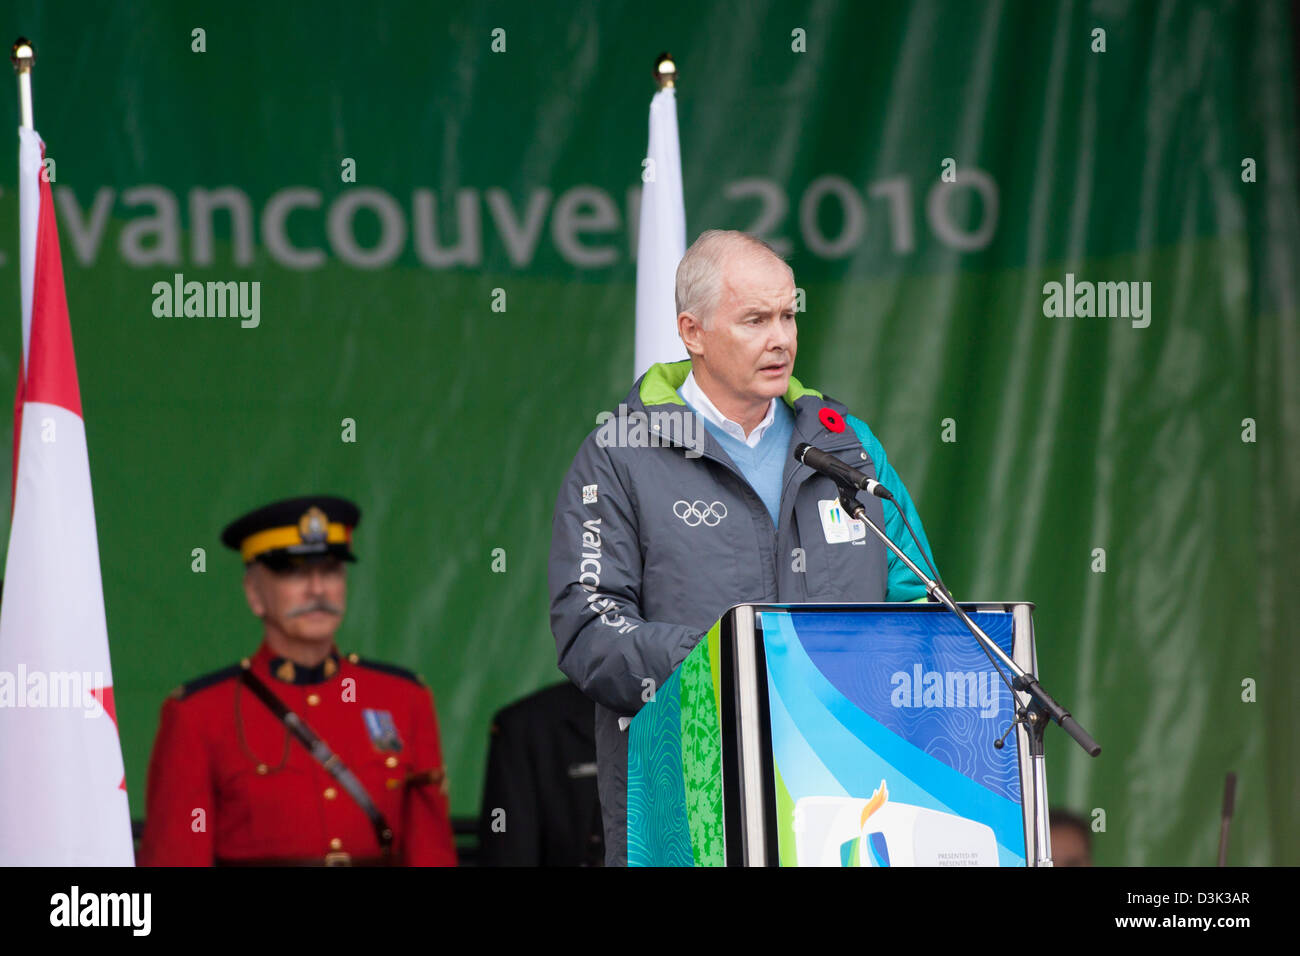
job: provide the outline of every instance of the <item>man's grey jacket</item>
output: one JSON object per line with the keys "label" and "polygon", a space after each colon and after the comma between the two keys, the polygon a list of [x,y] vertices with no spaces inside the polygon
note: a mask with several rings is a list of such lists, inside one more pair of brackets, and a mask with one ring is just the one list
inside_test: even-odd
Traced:
{"label": "man's grey jacket", "polygon": [[[777,527],[761,499],[676,391],[690,372],[690,361],[652,366],[633,388],[620,414],[588,434],[561,486],[555,507],[549,565],[550,614],[560,669],[595,703],[598,785],[604,822],[607,865],[626,865],[626,801],[627,735],[619,720],[633,716],[722,614],[737,603],[868,602],[924,599],[925,591],[901,562],[887,559],[885,547],[872,535],[849,541],[827,504],[838,496],[834,481],[793,460],[793,446],[807,441],[885,484],[903,506],[923,543],[926,538],[909,496],[871,431],[841,404],[791,379],[784,400],[796,415],[785,466]],[[905,542],[895,507],[884,515],[881,499],[862,494],[868,513],[920,565],[922,557],[910,541]]]}

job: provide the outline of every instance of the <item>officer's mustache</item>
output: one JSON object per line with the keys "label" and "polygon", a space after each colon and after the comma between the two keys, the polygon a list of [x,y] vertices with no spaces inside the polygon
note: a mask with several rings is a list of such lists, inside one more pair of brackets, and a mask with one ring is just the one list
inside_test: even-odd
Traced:
{"label": "officer's mustache", "polygon": [[286,617],[291,618],[314,612],[323,612],[339,616],[343,613],[342,608],[326,600],[318,600],[286,613]]}

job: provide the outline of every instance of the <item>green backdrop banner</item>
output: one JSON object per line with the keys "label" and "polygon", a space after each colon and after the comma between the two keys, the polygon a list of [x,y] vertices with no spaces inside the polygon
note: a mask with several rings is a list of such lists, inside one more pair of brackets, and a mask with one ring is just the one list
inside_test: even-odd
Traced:
{"label": "green backdrop banner", "polygon": [[[26,34],[36,42],[35,111],[52,167],[91,458],[120,724],[133,811],[143,814],[144,774],[161,701],[177,683],[232,662],[256,646],[260,630],[241,597],[238,559],[217,542],[225,521],[273,497],[320,490],[355,496],[365,510],[340,646],[418,669],[435,690],[456,813],[476,813],[491,712],[559,676],[548,624],[545,567],[556,488],[580,440],[631,385],[637,199],[655,55],[676,54],[688,233],[721,226],[756,231],[787,254],[806,297],[796,375],[854,408],[877,431],[917,502],[946,581],[963,600],[1034,600],[1041,677],[1105,747],[1092,762],[1058,731],[1047,738],[1051,798],[1096,820],[1095,855],[1104,864],[1202,864],[1214,861],[1223,773],[1241,774],[1231,862],[1300,864],[1300,763],[1291,707],[1300,656],[1284,598],[1300,577],[1300,370],[1296,105],[1290,9],[1286,3],[664,3],[278,4],[17,3],[0,12],[0,39]],[[13,395],[18,336],[16,140],[0,154],[0,299],[12,321],[0,340],[0,395]],[[201,318],[168,308],[176,280],[246,283],[243,313]]]}

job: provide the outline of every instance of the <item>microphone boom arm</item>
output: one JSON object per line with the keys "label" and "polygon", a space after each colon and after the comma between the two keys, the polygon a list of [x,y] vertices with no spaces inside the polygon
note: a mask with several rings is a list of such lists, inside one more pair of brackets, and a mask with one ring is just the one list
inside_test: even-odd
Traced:
{"label": "microphone boom arm", "polygon": [[[1090,756],[1098,756],[1101,747],[1074,718],[1041,687],[1035,677],[1024,670],[987,635],[952,598],[948,591],[926,575],[889,537],[867,514],[864,507],[848,489],[840,487],[840,501],[846,512],[865,523],[875,534],[912,572],[924,585],[931,596],[958,616],[976,639],[1014,675],[1013,686],[1015,690],[1028,694],[1045,715],[1056,721]],[[1029,719],[1033,720],[1036,716],[1031,709]]]}

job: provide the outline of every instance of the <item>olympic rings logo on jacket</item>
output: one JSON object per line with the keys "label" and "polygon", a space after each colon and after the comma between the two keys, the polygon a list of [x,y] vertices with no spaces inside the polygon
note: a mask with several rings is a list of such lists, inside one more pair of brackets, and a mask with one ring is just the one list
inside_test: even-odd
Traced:
{"label": "olympic rings logo on jacket", "polygon": [[673,513],[690,527],[695,527],[702,523],[706,526],[713,527],[719,524],[727,515],[727,508],[720,500],[709,504],[701,500],[690,502],[678,499],[673,506]]}

